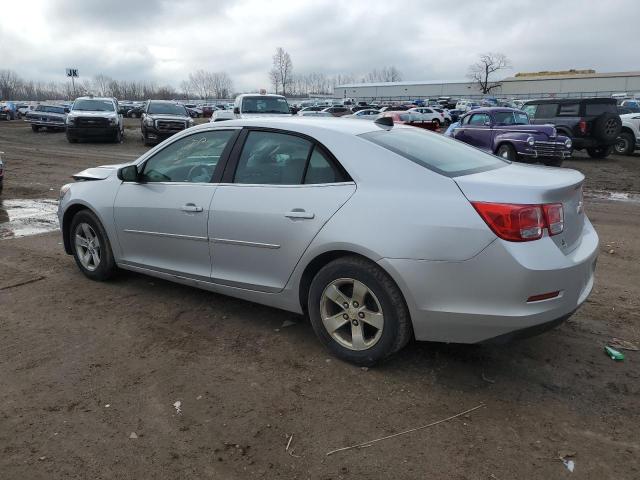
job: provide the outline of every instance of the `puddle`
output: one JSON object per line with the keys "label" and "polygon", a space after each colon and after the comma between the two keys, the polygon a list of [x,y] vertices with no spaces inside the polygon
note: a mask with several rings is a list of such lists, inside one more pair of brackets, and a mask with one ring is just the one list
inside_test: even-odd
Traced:
{"label": "puddle", "polygon": [[584,193],[585,197],[603,200],[618,201],[632,203],[640,203],[640,194],[624,192],[620,192],[601,190],[595,190],[591,191],[585,191]]}
{"label": "puddle", "polygon": [[57,230],[59,227],[57,216],[57,211],[58,201],[49,199],[16,199],[14,200],[0,200],[0,239],[21,237],[39,234]]}

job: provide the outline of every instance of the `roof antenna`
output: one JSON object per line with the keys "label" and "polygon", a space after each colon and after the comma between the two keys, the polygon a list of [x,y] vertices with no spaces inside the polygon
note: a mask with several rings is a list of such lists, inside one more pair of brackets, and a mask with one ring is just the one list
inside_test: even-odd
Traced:
{"label": "roof antenna", "polygon": [[394,126],[394,122],[392,117],[388,116],[385,116],[378,118],[373,122],[380,126],[384,128],[386,127],[391,128]]}

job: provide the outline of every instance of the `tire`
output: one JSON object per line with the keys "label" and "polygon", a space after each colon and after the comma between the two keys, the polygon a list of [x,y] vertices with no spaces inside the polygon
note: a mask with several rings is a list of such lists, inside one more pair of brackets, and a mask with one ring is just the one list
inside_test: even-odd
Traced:
{"label": "tire", "polygon": [[591,158],[601,159],[605,158],[610,154],[612,150],[612,146],[599,146],[586,149],[588,154]]}
{"label": "tire", "polygon": [[[73,255],[77,265],[84,275],[93,280],[100,281],[105,281],[112,277],[115,273],[117,269],[108,237],[102,225],[95,215],[90,210],[82,210],[73,217],[70,228],[70,238],[72,246]],[[78,237],[84,238],[85,245],[82,244],[82,240]],[[89,239],[92,243],[88,244]]]}
{"label": "tire", "polygon": [[69,143],[77,143],[78,141],[78,139],[70,137],[71,136],[67,135],[67,139]]}
{"label": "tire", "polygon": [[[368,260],[358,257],[350,256],[337,259],[324,266],[315,276],[309,290],[307,308],[313,329],[320,340],[335,356],[356,365],[369,366],[381,361],[404,347],[412,337],[412,327],[409,313],[401,292],[386,272]],[[330,300],[328,295],[348,301],[349,309]],[[326,328],[324,318],[334,318],[333,326],[338,328]],[[353,288],[356,283],[363,294],[353,295]],[[374,326],[363,318],[369,318],[381,327]],[[354,332],[361,334],[357,340],[352,336]],[[360,303],[356,302],[355,298],[360,298]]]}
{"label": "tire", "polygon": [[143,141],[144,146],[152,146],[152,144],[148,137],[147,138],[146,132],[144,132],[142,133]]}
{"label": "tire", "polygon": [[34,124],[33,125],[32,123],[31,128],[33,132],[38,132],[40,129],[40,127]]}
{"label": "tire", "polygon": [[515,149],[511,144],[506,143],[499,146],[496,155],[502,158],[512,161],[519,161],[519,157]]}
{"label": "tire", "polygon": [[627,132],[622,132],[618,137],[614,146],[615,153],[622,155],[633,155],[635,148],[635,138],[631,133]]}
{"label": "tire", "polygon": [[613,144],[621,132],[622,122],[618,114],[604,113],[594,120],[592,132],[593,136],[595,137],[603,143],[609,144]]}
{"label": "tire", "polygon": [[116,134],[115,135],[113,140],[114,142],[115,143],[119,144],[123,142],[123,134],[122,130],[118,129]]}

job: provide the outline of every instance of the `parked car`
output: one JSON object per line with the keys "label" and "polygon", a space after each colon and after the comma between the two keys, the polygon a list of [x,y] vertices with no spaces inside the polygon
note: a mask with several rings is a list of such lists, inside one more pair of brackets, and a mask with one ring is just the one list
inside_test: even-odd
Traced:
{"label": "parked car", "polygon": [[134,108],[134,105],[131,103],[125,103],[119,102],[118,105],[118,113],[121,115],[125,116],[130,110]]}
{"label": "parked car", "polygon": [[435,122],[439,127],[445,123],[444,114],[436,111],[435,109],[427,107],[416,107],[408,110],[407,113],[416,113],[422,115],[423,121]]}
{"label": "parked car", "polygon": [[118,102],[114,98],[89,96],[87,97],[80,97],[75,100],[70,111],[67,116],[66,121],[66,134],[67,140],[71,143],[75,143],[79,140],[109,139],[117,143],[122,143],[124,136],[124,131],[123,116],[118,113]]}
{"label": "parked car", "polygon": [[3,183],[5,172],[5,164],[1,156],[5,153],[1,151],[0,152],[0,194],[2,193],[3,187]]}
{"label": "parked car", "polygon": [[560,134],[571,138],[574,150],[586,149],[591,158],[605,158],[610,154],[620,133],[622,123],[617,111],[617,104],[614,98],[586,98],[584,99],[550,99],[529,101],[522,108],[528,115],[532,123],[537,125],[548,124],[553,124]]}
{"label": "parked car", "polygon": [[413,107],[411,107],[404,105],[388,105],[384,106],[379,109],[381,113],[387,112],[391,112],[406,111]]}
{"label": "parked car", "polygon": [[126,112],[126,116],[130,118],[141,118],[142,115],[144,110],[145,106],[143,103],[142,105],[138,105],[132,108]]}
{"label": "parked car", "polygon": [[202,116],[207,118],[211,117],[214,113],[214,112],[219,110],[215,105],[211,104],[201,104],[200,107],[202,111]]}
{"label": "parked car", "polygon": [[[562,323],[586,300],[592,289],[599,240],[581,205],[584,176],[576,171],[511,163],[458,142],[418,129],[383,123],[332,119],[309,121],[289,116],[203,124],[182,132],[130,164],[91,168],[73,176],[78,182],[62,186],[58,212],[64,249],[88,279],[109,280],[118,267],[299,313],[306,312],[320,341],[338,357],[360,365],[370,365],[400,350],[411,340],[474,343],[534,334]],[[112,285],[113,295],[127,287],[122,283]]]}
{"label": "parked car", "polygon": [[618,106],[617,109],[617,113],[620,115],[632,113],[640,113],[640,108],[628,106],[622,107],[624,106]]}
{"label": "parked car", "polygon": [[183,104],[186,109],[189,115],[193,118],[198,118],[202,117],[202,109],[197,106],[196,104]]}
{"label": "parked car", "polygon": [[350,109],[346,107],[342,106],[333,106],[323,109],[322,111],[330,114],[335,117],[341,117],[345,115],[348,115],[352,113]]}
{"label": "parked car", "polygon": [[297,113],[297,115],[302,116],[308,116],[309,114],[313,114],[324,111],[324,107],[320,106],[307,106],[309,107],[304,107],[300,109]]}
{"label": "parked car", "polygon": [[491,153],[512,161],[539,162],[551,166],[560,166],[564,159],[571,156],[572,148],[572,143],[571,139],[558,133],[553,125],[531,125],[528,116],[523,111],[501,107],[488,107],[474,110],[466,114],[462,119],[459,126],[453,130],[452,136],[456,139],[487,152]]}
{"label": "parked car", "polygon": [[183,105],[171,101],[149,100],[146,105],[141,118],[141,132],[144,145],[150,145],[158,143],[167,138],[181,131],[194,125],[194,122]]}
{"label": "parked car", "polygon": [[31,124],[31,127],[34,132],[38,132],[42,128],[63,131],[66,129],[66,119],[70,109],[57,105],[40,104],[34,109],[25,114],[25,121]]}
{"label": "parked car", "polygon": [[634,99],[626,99],[619,103],[620,107],[625,107],[635,109],[640,109],[640,100]]}
{"label": "parked car", "polygon": [[464,114],[465,113],[460,110],[452,109],[453,110],[448,110],[448,114],[450,115],[452,124],[453,123],[456,122],[459,120],[460,116]]}
{"label": "parked car", "polygon": [[349,115],[346,115],[341,118],[363,119],[370,120],[375,120],[381,112],[375,109],[362,109],[364,110],[359,110]]}
{"label": "parked car", "polygon": [[15,103],[11,102],[6,102],[1,104],[0,105],[0,119],[9,120],[15,120],[17,117],[17,111]]}
{"label": "parked car", "polygon": [[620,115],[622,123],[621,131],[614,146],[614,150],[617,154],[628,155],[632,155],[634,151],[640,149],[640,114],[636,113],[632,113]]}
{"label": "parked car", "polygon": [[381,112],[378,118],[390,118],[394,124],[410,126],[434,131],[440,127],[438,122],[427,118],[422,114],[418,112],[402,111],[399,112],[395,111],[388,111],[386,112]]}
{"label": "parked car", "polygon": [[19,104],[15,107],[17,107],[17,117],[18,119],[22,118],[29,112],[35,109],[35,106],[30,104]]}

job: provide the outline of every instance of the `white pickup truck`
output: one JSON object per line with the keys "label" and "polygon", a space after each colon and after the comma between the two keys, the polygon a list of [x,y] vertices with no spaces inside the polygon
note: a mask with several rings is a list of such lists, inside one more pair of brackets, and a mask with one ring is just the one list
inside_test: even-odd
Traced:
{"label": "white pickup truck", "polygon": [[640,113],[621,114],[622,128],[614,146],[615,153],[625,155],[632,155],[634,151],[640,149]]}
{"label": "white pickup truck", "polygon": [[227,110],[216,110],[211,117],[210,122],[215,122],[243,118],[266,117],[273,116],[292,115],[287,101],[285,97],[280,95],[261,93],[253,94],[242,94],[237,96],[235,100],[233,111]]}

